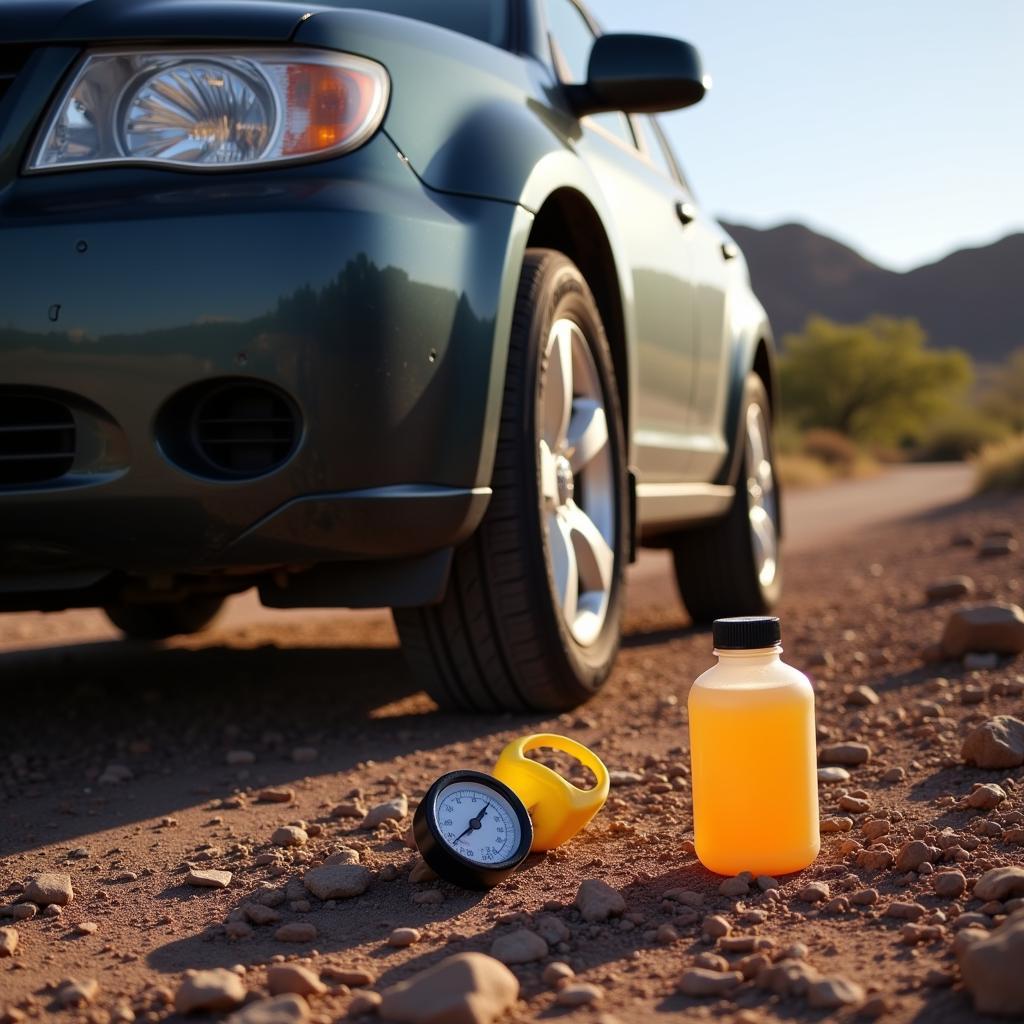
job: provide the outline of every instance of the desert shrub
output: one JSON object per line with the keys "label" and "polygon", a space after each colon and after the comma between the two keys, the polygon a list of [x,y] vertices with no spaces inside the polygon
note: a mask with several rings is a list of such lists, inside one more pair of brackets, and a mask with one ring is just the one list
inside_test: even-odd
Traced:
{"label": "desert shrub", "polygon": [[853,466],[861,456],[861,452],[857,445],[847,436],[835,430],[824,428],[814,428],[805,432],[801,447],[802,453],[823,463],[827,466],[837,469],[847,469]]}
{"label": "desert shrub", "polygon": [[829,483],[836,475],[820,460],[798,453],[779,453],[776,457],[776,471],[783,487],[799,489],[819,486]]}
{"label": "desert shrub", "polygon": [[913,457],[919,461],[960,461],[976,455],[987,446],[994,445],[1006,439],[1010,432],[1005,423],[976,410],[964,408],[930,425],[925,432],[920,443],[913,452]]}
{"label": "desert shrub", "polygon": [[976,464],[976,488],[977,492],[1002,491],[1024,491],[1024,435],[1017,435],[1003,441],[986,447],[981,451]]}

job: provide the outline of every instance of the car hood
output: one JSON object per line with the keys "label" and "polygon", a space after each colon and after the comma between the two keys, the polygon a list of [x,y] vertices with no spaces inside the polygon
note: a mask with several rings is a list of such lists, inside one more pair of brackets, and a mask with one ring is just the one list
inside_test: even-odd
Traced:
{"label": "car hood", "polygon": [[151,39],[170,40],[226,39],[262,42],[287,42],[305,15],[318,7],[270,0],[4,0],[0,5],[0,38],[6,43],[72,43]]}

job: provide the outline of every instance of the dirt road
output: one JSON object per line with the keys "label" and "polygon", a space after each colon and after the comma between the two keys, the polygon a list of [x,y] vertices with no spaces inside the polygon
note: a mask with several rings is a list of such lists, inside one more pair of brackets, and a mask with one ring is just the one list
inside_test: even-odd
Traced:
{"label": "dirt road", "polygon": [[[187,968],[234,969],[253,998],[267,994],[267,964],[301,960],[327,987],[308,998],[314,1019],[331,1022],[348,1014],[356,996],[340,981],[341,969],[365,971],[379,992],[456,952],[491,950],[494,941],[526,929],[544,944],[539,958],[513,967],[522,987],[511,1020],[557,1015],[595,1021],[595,1008],[563,1009],[541,973],[550,961],[565,961],[602,996],[598,1009],[610,1021],[715,1018],[744,1023],[823,1019],[830,999],[842,1018],[865,1006],[893,1021],[958,1022],[976,1019],[953,966],[952,938],[964,913],[990,924],[1002,919],[1003,903],[935,893],[928,871],[962,870],[968,885],[990,866],[1021,863],[1024,770],[981,771],[960,761],[962,736],[991,715],[1024,712],[1024,670],[1018,658],[982,670],[922,663],[921,647],[938,639],[951,606],[926,606],[922,588],[934,579],[965,572],[983,598],[1024,601],[1024,562],[1019,552],[982,560],[976,546],[951,546],[955,534],[975,537],[1022,522],[1024,499],[964,503],[965,475],[939,467],[832,491],[792,496],[784,623],[787,659],[813,673],[821,742],[864,742],[871,756],[844,781],[822,785],[823,848],[818,863],[771,891],[729,897],[691,855],[686,698],[689,684],[711,661],[709,634],[691,628],[656,557],[632,569],[627,635],[618,667],[606,690],[583,710],[556,718],[444,716],[410,684],[386,616],[325,614],[264,617],[243,606],[209,633],[156,650],[111,641],[93,613],[5,618],[0,755],[0,908],[20,939],[14,957],[0,960],[0,1018],[173,1020],[173,998]],[[526,731],[568,732],[597,750],[612,769],[628,773],[588,832],[555,854],[531,859],[515,877],[483,897],[434,881],[411,881],[414,854],[401,842],[408,818],[365,832],[343,805],[373,806],[406,794],[412,804],[437,775],[458,766],[488,769],[506,741]],[[342,850],[354,850],[372,878],[366,892],[350,900],[321,902],[302,887],[303,870]],[[802,962],[803,983],[769,985],[746,955],[700,937],[715,914],[771,958]],[[875,854],[920,837],[935,854],[918,872],[859,863],[867,822],[878,822]],[[37,871],[69,874],[76,896],[59,915],[36,914],[23,886]],[[626,909],[605,921],[584,922],[573,905],[581,880],[599,878],[621,892]],[[701,963],[750,973],[721,996],[692,998],[677,991],[683,974]],[[999,784],[1005,796],[986,812],[957,808],[976,782]],[[222,869],[233,875],[223,890],[187,884],[189,869]],[[67,978],[87,983],[84,1009],[60,1009]],[[288,824],[304,826],[304,844],[280,847],[271,835]],[[418,930],[413,945],[387,944],[399,926]],[[829,887],[825,900],[808,902],[811,882]],[[907,939],[909,919],[932,930]],[[904,519],[887,523],[898,497]]]}

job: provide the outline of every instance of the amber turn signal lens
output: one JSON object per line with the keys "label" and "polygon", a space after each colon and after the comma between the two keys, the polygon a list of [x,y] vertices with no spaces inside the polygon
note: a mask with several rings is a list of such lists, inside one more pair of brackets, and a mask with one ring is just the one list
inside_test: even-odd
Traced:
{"label": "amber turn signal lens", "polygon": [[293,63],[287,66],[287,115],[281,149],[281,156],[309,155],[343,145],[364,126],[379,92],[379,83],[368,74],[334,65]]}

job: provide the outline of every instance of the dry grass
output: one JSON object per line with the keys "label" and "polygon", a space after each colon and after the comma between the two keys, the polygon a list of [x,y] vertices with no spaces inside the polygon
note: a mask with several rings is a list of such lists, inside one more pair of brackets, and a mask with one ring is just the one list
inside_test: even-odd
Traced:
{"label": "dry grass", "polygon": [[1024,435],[1019,435],[1001,442],[987,446],[982,450],[975,463],[976,471],[975,489],[978,493],[991,492],[1017,492],[1024,491]]}
{"label": "dry grass", "polygon": [[861,453],[853,461],[840,463],[827,463],[818,457],[804,453],[779,453],[776,457],[776,468],[783,485],[792,488],[807,488],[821,486],[838,480],[867,478],[878,474],[883,467],[869,455]]}

